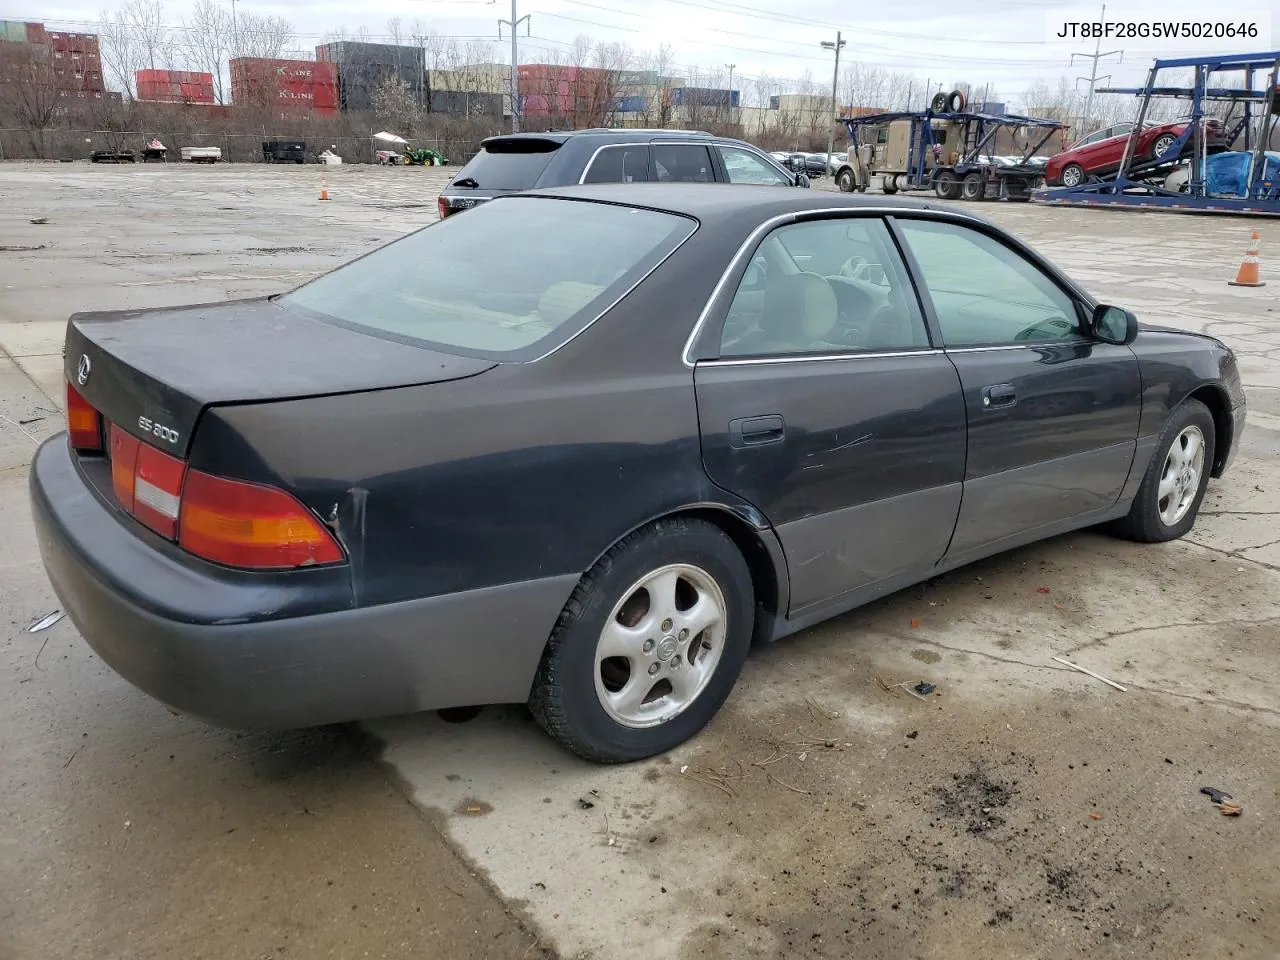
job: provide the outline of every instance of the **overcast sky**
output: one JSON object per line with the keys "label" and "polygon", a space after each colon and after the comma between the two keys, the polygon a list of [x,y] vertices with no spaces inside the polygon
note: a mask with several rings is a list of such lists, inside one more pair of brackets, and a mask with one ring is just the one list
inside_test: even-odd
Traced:
{"label": "overcast sky", "polygon": [[[518,0],[520,17],[529,14],[532,22],[520,28],[521,62],[536,62],[552,50],[565,50],[576,35],[585,33],[598,42],[623,42],[636,51],[652,51],[665,42],[673,48],[677,75],[693,66],[722,71],[734,63],[734,87],[747,87],[762,74],[793,83],[808,72],[814,84],[830,87],[832,53],[819,45],[843,31],[842,65],[851,60],[915,75],[919,84],[990,83],[1003,99],[1015,105],[1036,79],[1055,86],[1060,78],[1088,77],[1091,63],[1070,54],[1095,52],[1096,40],[1047,41],[1063,21],[1100,18],[1100,5],[1037,0],[917,1],[787,0]],[[418,18],[446,36],[493,39],[493,59],[507,60],[510,48],[496,43],[497,19],[511,17],[511,0],[363,0],[358,6],[342,0],[237,0],[237,10],[285,17],[295,25],[298,53],[308,52],[340,26],[353,33],[363,25],[375,38],[388,33],[387,20],[397,16],[406,27]],[[1101,61],[1097,74],[1112,76],[1108,83],[1132,85],[1141,81],[1153,58],[1271,50],[1277,47],[1270,20],[1280,20],[1280,0],[1202,4],[1110,0],[1106,9],[1107,21],[1204,21],[1210,8],[1214,22],[1256,23],[1257,38],[1195,40],[1105,39],[1100,52],[1124,51]],[[70,28],[90,29],[104,5],[69,0],[43,6],[23,0],[0,0],[0,11],[6,18],[40,20]],[[166,20],[179,24],[191,0],[163,0]]]}

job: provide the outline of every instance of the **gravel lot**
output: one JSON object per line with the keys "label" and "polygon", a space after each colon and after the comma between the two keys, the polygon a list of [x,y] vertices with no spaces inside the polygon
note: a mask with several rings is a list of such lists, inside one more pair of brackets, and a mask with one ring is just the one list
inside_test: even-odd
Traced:
{"label": "gravel lot", "polygon": [[[0,848],[0,957],[315,957],[868,958],[1218,956],[1273,959],[1280,954],[1280,696],[1280,282],[1268,255],[1280,238],[1277,222],[990,203],[982,211],[1028,238],[1102,296],[1133,307],[1143,319],[1218,334],[1238,351],[1251,405],[1244,444],[1230,476],[1213,484],[1193,536],[1165,547],[1135,546],[1086,531],[992,559],[854,612],[754,655],[728,707],[704,734],[672,755],[622,769],[587,766],[555,748],[519,709],[489,709],[460,725],[428,716],[284,736],[233,735],[175,717],[123,683],[90,654],[66,620],[37,635],[24,627],[57,606],[37,559],[26,500],[26,466],[36,442],[58,429],[62,326],[72,310],[172,304],[272,292],[433,219],[444,170],[346,167],[327,170],[328,203],[319,201],[320,168],[44,165],[0,164],[0,464],[0,691]],[[1262,230],[1264,289],[1229,288],[1254,226]],[[1244,806],[1241,817],[1222,817],[1200,787],[1224,788]],[[1052,661],[1063,655],[1127,686],[1123,693]],[[938,684],[926,701],[884,687],[916,679]]]}

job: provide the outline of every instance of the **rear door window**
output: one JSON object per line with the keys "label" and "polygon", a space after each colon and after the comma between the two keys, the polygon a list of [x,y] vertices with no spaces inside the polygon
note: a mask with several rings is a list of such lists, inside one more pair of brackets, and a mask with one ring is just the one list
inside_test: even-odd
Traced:
{"label": "rear door window", "polygon": [[476,182],[466,184],[474,189],[506,191],[519,191],[533,188],[549,164],[559,146],[559,141],[530,138],[500,141],[487,145],[464,166],[455,181],[467,178]]}
{"label": "rear door window", "polygon": [[715,177],[713,171],[712,160],[708,147],[702,144],[687,144],[655,143],[652,147],[652,156],[656,179],[661,182],[715,182]]}
{"label": "rear door window", "polygon": [[728,146],[718,147],[730,183],[741,183],[765,185],[791,185],[791,178],[753,152],[740,148]]}
{"label": "rear door window", "polygon": [[649,145],[644,143],[607,146],[598,151],[590,162],[583,178],[583,183],[620,183],[643,182],[649,180]]}
{"label": "rear door window", "polygon": [[516,194],[478,205],[463,216],[446,218],[334,270],[279,298],[282,306],[365,333],[463,355],[506,361],[533,360],[574,336],[625,295],[696,229],[695,220],[681,215],[619,205]]}

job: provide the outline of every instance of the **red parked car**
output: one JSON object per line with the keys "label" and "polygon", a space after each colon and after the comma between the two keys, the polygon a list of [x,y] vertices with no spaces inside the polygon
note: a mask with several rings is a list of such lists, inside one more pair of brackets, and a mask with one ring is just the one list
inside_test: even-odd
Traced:
{"label": "red parked car", "polygon": [[[1045,171],[1046,183],[1052,186],[1076,186],[1084,182],[1091,175],[1103,175],[1119,169],[1134,123],[1123,123],[1091,133],[1048,160]],[[1183,120],[1148,127],[1139,135],[1135,149],[1136,162],[1144,162],[1163,157],[1188,127],[1190,120]],[[1209,149],[1215,151],[1226,148],[1222,123],[1215,118],[1205,118]],[[1190,138],[1183,149],[1190,149]]]}

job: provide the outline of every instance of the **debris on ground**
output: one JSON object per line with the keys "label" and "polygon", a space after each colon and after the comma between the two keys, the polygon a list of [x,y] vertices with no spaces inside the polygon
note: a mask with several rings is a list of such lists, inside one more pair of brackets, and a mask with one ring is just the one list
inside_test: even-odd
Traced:
{"label": "debris on ground", "polygon": [[54,625],[65,616],[64,612],[60,610],[56,610],[32,622],[27,628],[27,632],[32,633],[40,632]]}
{"label": "debris on ground", "polygon": [[885,692],[895,693],[900,688],[918,699],[927,700],[928,696],[937,690],[937,685],[926,681],[905,681],[891,684],[878,677],[874,677],[875,680]]}
{"label": "debris on ground", "polygon": [[1088,675],[1125,693],[1127,688],[1086,668],[1059,657],[1055,656],[1052,659],[1073,669]]}
{"label": "debris on ground", "polygon": [[1037,593],[1047,595],[1051,593],[1051,589],[1047,587],[1042,586],[1037,588]]}
{"label": "debris on ground", "polygon": [[591,798],[583,797],[579,799],[578,803],[580,808],[584,810],[592,809],[595,805],[595,802],[601,798],[597,790],[592,789],[587,796]]}
{"label": "debris on ground", "polygon": [[48,224],[49,221],[47,217],[40,217],[36,218],[32,218],[29,222],[34,225],[41,225]]}
{"label": "debris on ground", "polygon": [[1199,792],[1209,796],[1212,802],[1219,807],[1220,812],[1225,816],[1239,816],[1242,812],[1242,805],[1232,799],[1231,794],[1213,787],[1202,787]]}

